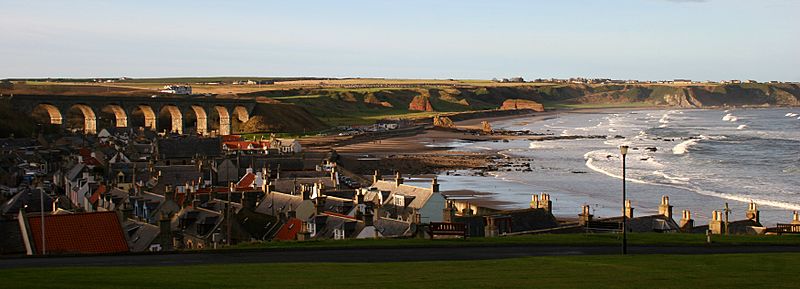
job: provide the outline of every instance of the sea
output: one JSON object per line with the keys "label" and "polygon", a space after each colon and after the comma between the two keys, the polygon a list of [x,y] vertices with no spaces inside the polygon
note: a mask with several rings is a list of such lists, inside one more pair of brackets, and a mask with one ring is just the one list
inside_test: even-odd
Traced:
{"label": "sea", "polygon": [[611,217],[621,215],[622,184],[622,162],[619,145],[630,145],[626,161],[627,194],[634,208],[634,215],[656,214],[662,196],[669,196],[676,221],[680,219],[682,210],[689,210],[696,224],[707,224],[714,210],[722,211],[728,203],[731,220],[744,220],[749,201],[758,204],[762,224],[766,226],[791,222],[792,210],[800,210],[800,108],[760,108],[756,109],[686,109],[597,112],[568,112],[537,120],[526,117],[490,123],[494,129],[521,130],[563,136],[603,135],[608,137],[570,140],[556,140],[538,141],[524,140],[452,143],[455,151],[497,151],[501,154],[530,163],[530,171],[517,170],[488,172],[484,176],[466,173],[448,172],[438,176],[443,190],[468,188],[475,191],[490,192],[494,200],[507,202],[506,208],[528,207],[532,194],[549,193],[553,202],[554,215],[565,217],[577,217],[583,205],[589,205],[595,217]]}

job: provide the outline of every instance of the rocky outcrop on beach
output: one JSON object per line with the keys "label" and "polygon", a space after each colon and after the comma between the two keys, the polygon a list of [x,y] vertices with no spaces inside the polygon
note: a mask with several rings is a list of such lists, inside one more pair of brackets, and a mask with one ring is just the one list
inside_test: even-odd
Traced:
{"label": "rocky outcrop on beach", "polygon": [[526,109],[530,109],[535,111],[540,112],[544,111],[544,106],[541,104],[531,100],[519,99],[508,99],[503,102],[500,109],[507,110]]}

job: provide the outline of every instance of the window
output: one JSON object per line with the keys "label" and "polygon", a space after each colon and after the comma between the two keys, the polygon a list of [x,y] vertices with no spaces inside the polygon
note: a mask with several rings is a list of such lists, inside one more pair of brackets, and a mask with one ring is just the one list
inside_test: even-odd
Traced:
{"label": "window", "polygon": [[334,239],[337,240],[341,240],[345,239],[345,233],[343,229],[334,229]]}
{"label": "window", "polygon": [[314,237],[316,234],[316,224],[314,223],[306,223],[306,231],[309,232],[311,237]]}
{"label": "window", "polygon": [[394,198],[394,205],[400,207],[401,207],[405,205],[404,197],[399,195],[395,195]]}

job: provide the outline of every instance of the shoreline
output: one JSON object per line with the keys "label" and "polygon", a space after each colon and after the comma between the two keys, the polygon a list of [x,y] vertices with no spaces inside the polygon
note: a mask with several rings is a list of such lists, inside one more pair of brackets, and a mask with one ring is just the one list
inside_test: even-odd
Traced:
{"label": "shoreline", "polygon": [[[597,195],[586,189],[575,190],[553,187],[554,181],[546,179],[539,181],[532,180],[502,185],[506,178],[498,179],[497,175],[520,172],[524,174],[527,168],[521,165],[526,163],[536,167],[537,161],[503,153],[503,149],[472,150],[466,151],[459,150],[461,143],[465,144],[484,141],[497,142],[523,139],[532,141],[552,139],[561,140],[560,136],[553,137],[528,135],[474,135],[462,132],[429,129],[415,136],[386,139],[378,143],[360,146],[361,153],[370,153],[395,159],[410,159],[405,164],[406,168],[417,166],[417,172],[409,169],[409,174],[421,173],[438,173],[443,183],[447,180],[454,182],[453,190],[469,190],[477,202],[496,205],[505,208],[523,208],[527,203],[519,195],[542,191],[562,191],[566,193],[560,201],[564,207],[556,215],[560,217],[571,216],[573,212],[578,213],[579,205],[587,202],[605,204],[605,213],[597,213],[608,215],[616,210],[609,210],[608,204],[615,203],[604,194]],[[691,189],[651,183],[639,184],[632,179],[631,187],[651,191],[636,200],[646,205],[638,205],[641,213],[648,213],[657,207],[657,199],[652,196],[652,191],[663,191],[675,199],[677,205],[691,209],[697,220],[702,222],[708,219],[708,205],[697,205],[702,203],[715,204],[730,201],[737,205],[741,201],[699,193]],[[504,122],[504,126],[515,126],[514,119],[524,118],[522,126],[556,117],[578,114],[609,114],[648,110],[678,110],[682,108],[664,107],[640,107],[638,108],[603,108],[559,110],[521,115],[482,118],[459,121],[455,123],[458,128],[469,128],[487,120],[491,123]],[[471,160],[468,164],[462,160],[450,162],[450,159],[467,158]],[[586,167],[577,171],[591,171],[593,175],[598,171]],[[759,203],[770,211],[775,211],[770,204]],[[589,182],[598,177],[576,177]],[[765,211],[764,218],[775,219],[775,213],[769,212],[772,217],[767,217]],[[601,177],[616,179],[612,176],[604,175]],[[721,111],[725,108],[707,108]],[[738,108],[744,110],[763,108]],[[587,136],[562,138],[587,138]],[[514,193],[510,195],[502,192],[508,191]],[[416,160],[427,159],[427,163]]]}

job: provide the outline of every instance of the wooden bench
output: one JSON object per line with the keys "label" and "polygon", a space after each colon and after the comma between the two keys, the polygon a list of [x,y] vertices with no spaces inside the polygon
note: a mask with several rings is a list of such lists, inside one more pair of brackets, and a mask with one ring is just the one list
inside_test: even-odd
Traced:
{"label": "wooden bench", "polygon": [[431,222],[428,228],[428,232],[432,240],[436,235],[464,236],[462,237],[467,238],[468,234],[468,226],[464,223],[451,223],[435,222]]}
{"label": "wooden bench", "polygon": [[784,224],[778,223],[775,229],[775,232],[780,235],[783,234],[800,234],[800,224]]}

